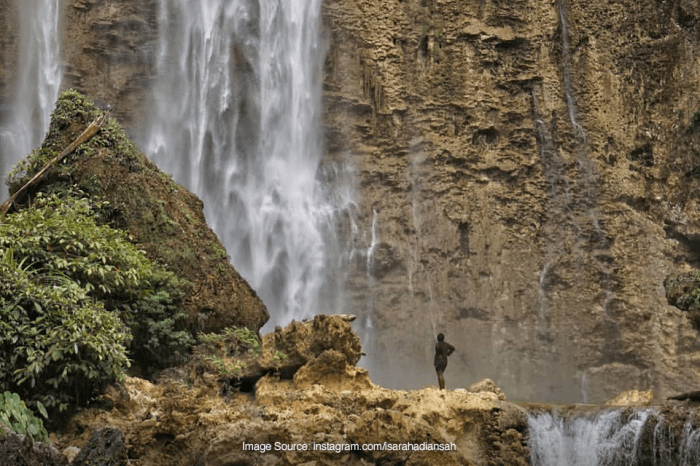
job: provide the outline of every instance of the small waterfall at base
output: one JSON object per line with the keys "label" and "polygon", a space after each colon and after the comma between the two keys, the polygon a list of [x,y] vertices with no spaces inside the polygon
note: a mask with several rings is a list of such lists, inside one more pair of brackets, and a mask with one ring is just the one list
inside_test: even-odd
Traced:
{"label": "small waterfall at base", "polygon": [[700,426],[694,415],[683,410],[662,414],[655,408],[612,408],[602,411],[575,415],[570,413],[564,416],[557,412],[542,412],[528,415],[529,442],[532,466],[697,466],[700,462]]}
{"label": "small waterfall at base", "polygon": [[[10,79],[13,84],[12,99],[2,115],[3,120],[0,124],[0,174],[4,180],[13,165],[41,143],[48,128],[51,114],[57,99],[62,77],[62,70],[60,66],[60,38],[59,30],[61,2],[56,0],[41,0],[30,2],[22,2],[16,0],[14,8],[18,13],[19,44],[17,62],[14,76],[10,70]],[[0,200],[4,200],[8,195],[4,187],[0,192]]]}
{"label": "small waterfall at base", "polygon": [[333,259],[336,217],[351,200],[319,181],[321,150],[319,119],[321,81],[325,47],[319,38],[320,0],[161,0],[159,14],[160,41],[150,129],[144,146],[150,158],[203,199],[207,221],[222,240],[237,270],[244,276],[266,304],[272,317],[266,328],[311,316],[320,310],[334,312],[339,300],[328,296],[328,285],[339,266]]}

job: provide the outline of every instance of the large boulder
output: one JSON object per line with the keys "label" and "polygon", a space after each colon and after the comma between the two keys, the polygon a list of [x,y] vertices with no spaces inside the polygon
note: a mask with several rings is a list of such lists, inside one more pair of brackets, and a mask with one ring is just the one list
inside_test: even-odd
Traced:
{"label": "large boulder", "polygon": [[[269,317],[266,308],[255,292],[230,264],[228,255],[215,234],[206,223],[201,200],[160,170],[141,153],[126,136],[117,122],[111,118],[95,137],[81,145],[61,163],[52,168],[48,177],[16,202],[16,208],[29,201],[37,191],[56,192],[76,185],[90,197],[110,202],[101,214],[111,226],[126,230],[152,261],[156,260],[185,281],[186,294],[183,304],[189,313],[189,327],[192,332],[214,332],[230,326],[247,327],[257,332]],[[8,178],[11,195],[15,192],[74,140],[102,111],[80,93],[71,90],[64,93],[57,102],[48,133],[42,146],[18,165]]]}
{"label": "large boulder", "polygon": [[75,458],[71,464],[73,466],[125,466],[127,463],[127,451],[123,435],[118,429],[111,427],[105,427],[93,431],[87,443]]}

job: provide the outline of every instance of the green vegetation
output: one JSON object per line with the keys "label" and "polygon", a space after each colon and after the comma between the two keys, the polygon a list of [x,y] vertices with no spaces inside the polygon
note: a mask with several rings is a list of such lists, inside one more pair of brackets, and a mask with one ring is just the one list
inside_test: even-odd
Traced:
{"label": "green vegetation", "polygon": [[[15,192],[57,155],[95,118],[102,112],[84,96],[78,92],[72,89],[63,93],[56,103],[48,133],[44,142],[41,147],[35,150],[24,159],[18,162],[7,176],[7,183],[11,194]],[[70,168],[70,162],[88,150],[88,144],[84,142],[73,155],[66,158],[58,167],[59,174],[66,174]]]}
{"label": "green vegetation", "polygon": [[[31,442],[38,441],[48,442],[48,435],[44,427],[42,420],[36,417],[33,413],[20,398],[18,394],[5,391],[0,397],[0,422],[16,433],[27,436]],[[40,402],[37,402],[37,408],[44,418],[48,417],[46,410]]]}
{"label": "green vegetation", "polygon": [[279,363],[280,362],[287,358],[286,354],[283,353],[277,350],[276,349],[273,355],[273,360],[275,363]]}
{"label": "green vegetation", "polygon": [[129,363],[129,355],[144,367],[156,368],[182,361],[189,350],[192,339],[182,328],[184,313],[179,304],[182,297],[178,280],[173,274],[150,262],[142,251],[135,247],[124,232],[96,223],[96,214],[105,204],[91,201],[80,191],[71,190],[62,196],[38,194],[31,207],[8,215],[0,225],[0,387],[17,391],[26,399],[42,401],[46,406],[62,409],[85,402],[106,384],[119,379]]}
{"label": "green vegetation", "polygon": [[204,360],[211,364],[216,371],[216,372],[220,377],[228,379],[235,377],[239,377],[247,368],[247,364],[241,361],[236,360],[215,355],[204,355]]}
{"label": "green vegetation", "polygon": [[[12,212],[0,221],[0,389],[18,393],[32,410],[40,402],[52,411],[85,404],[106,385],[121,378],[128,367],[135,366],[148,377],[159,369],[184,362],[189,357],[197,330],[215,331],[241,321],[238,309],[231,310],[231,296],[237,296],[240,278],[231,267],[226,252],[207,225],[201,211],[201,201],[162,172],[134,147],[116,121],[110,118],[99,132],[50,169],[46,178],[15,201]],[[12,194],[70,144],[102,111],[77,91],[70,90],[60,95],[43,145],[17,164],[6,180]],[[220,338],[246,351],[234,362],[227,351],[209,353],[207,364],[228,375],[242,372],[261,352],[256,333],[245,329],[231,329]]]}
{"label": "green vegetation", "polygon": [[696,310],[700,309],[700,271],[695,271],[686,274],[670,277],[665,281],[664,285],[671,304],[676,305],[679,309],[686,310]]}
{"label": "green vegetation", "polygon": [[240,328],[230,327],[225,329],[220,333],[200,333],[198,337],[200,344],[195,349],[195,358],[207,368],[223,379],[228,379],[241,376],[248,368],[248,363],[260,357],[262,353],[261,343],[256,333],[247,328]]}
{"label": "green vegetation", "polygon": [[230,349],[233,353],[238,354],[246,352],[256,355],[260,355],[262,350],[260,340],[255,332],[247,328],[242,328],[230,327],[225,329],[220,333],[199,333],[198,339],[202,348],[206,350],[210,350],[214,352],[225,347]]}

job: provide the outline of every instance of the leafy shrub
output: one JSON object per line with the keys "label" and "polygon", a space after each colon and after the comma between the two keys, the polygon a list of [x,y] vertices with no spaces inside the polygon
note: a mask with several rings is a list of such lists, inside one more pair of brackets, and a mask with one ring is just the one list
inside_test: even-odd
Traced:
{"label": "leafy shrub", "polygon": [[[0,397],[0,422],[15,432],[27,436],[32,441],[39,441],[48,442],[48,435],[44,427],[42,420],[36,417],[32,411],[28,409],[24,402],[20,398],[18,394],[5,391]],[[44,417],[48,417],[46,410],[42,404],[38,401],[37,406],[39,410]]]}
{"label": "leafy shrub", "polygon": [[103,305],[88,296],[85,290],[76,283],[57,274],[53,276],[44,269],[33,270],[26,260],[16,262],[12,248],[0,251],[0,273],[2,280],[0,287],[0,386],[17,390],[26,397],[36,392],[47,406],[64,409],[70,404],[86,398],[102,384],[119,378],[128,362],[125,349],[128,333],[117,316],[105,310]]}
{"label": "leafy shrub", "polygon": [[143,252],[134,246],[124,232],[96,223],[94,214],[103,204],[89,201],[78,191],[71,191],[63,197],[38,195],[31,208],[8,215],[0,226],[0,385],[42,400],[47,406],[65,408],[70,404],[84,401],[105,384],[119,378],[128,362],[126,349],[130,342],[131,356],[147,368],[159,367],[182,360],[188,352],[192,337],[180,328],[185,316],[179,305],[182,296],[177,278],[149,261]]}
{"label": "leafy shrub", "polygon": [[199,333],[198,338],[200,343],[194,350],[196,360],[209,369],[214,371],[220,378],[227,379],[240,376],[248,369],[248,362],[252,362],[262,354],[262,348],[257,333],[247,328],[228,327],[220,333]]}

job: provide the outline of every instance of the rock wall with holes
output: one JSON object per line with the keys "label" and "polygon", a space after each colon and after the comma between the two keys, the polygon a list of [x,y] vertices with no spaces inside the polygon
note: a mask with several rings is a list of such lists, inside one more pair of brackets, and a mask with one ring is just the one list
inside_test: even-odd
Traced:
{"label": "rock wall with holes", "polygon": [[457,349],[446,370],[447,387],[465,386],[486,376],[493,379],[516,399],[599,402],[625,389],[655,389],[657,398],[700,385],[700,347],[697,331],[682,312],[667,303],[663,283],[667,276],[698,267],[698,194],[700,111],[698,47],[700,9],[691,1],[606,2],[457,0],[349,0],[324,3],[330,49],[326,64],[324,119],[329,160],[349,159],[356,172],[359,211],[354,222],[361,227],[353,237],[358,253],[348,288],[348,306],[361,317],[368,366],[375,381],[398,388],[436,383],[431,359],[435,335],[441,331]]}

